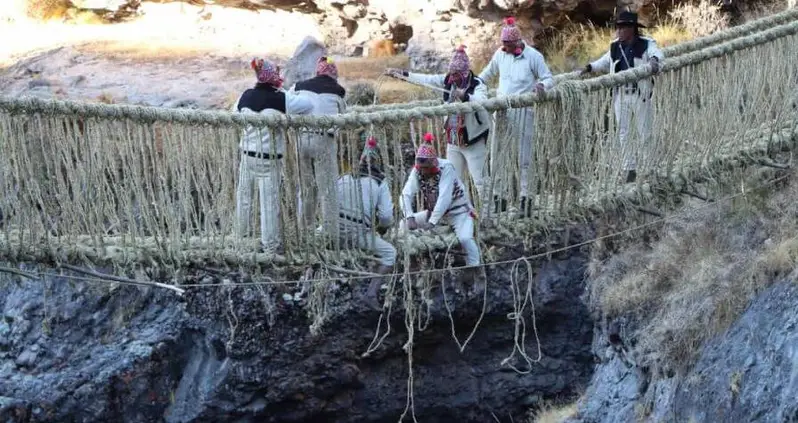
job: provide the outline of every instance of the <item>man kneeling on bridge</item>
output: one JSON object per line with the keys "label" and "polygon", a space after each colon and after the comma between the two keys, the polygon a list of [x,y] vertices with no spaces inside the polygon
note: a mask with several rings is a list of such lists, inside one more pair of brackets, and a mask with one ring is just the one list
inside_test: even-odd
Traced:
{"label": "man kneeling on bridge", "polygon": [[[384,177],[381,160],[377,147],[377,140],[370,136],[360,158],[359,169],[338,178],[336,185],[339,202],[339,225],[342,242],[351,243],[353,247],[367,249],[375,252],[380,261],[377,273],[384,275],[391,272],[396,261],[397,251],[391,244],[383,239],[375,230],[383,234],[393,223],[393,205],[388,184],[384,182]],[[374,277],[365,296],[366,303],[377,311],[382,310],[378,301],[378,292],[382,277]]]}
{"label": "man kneeling on bridge", "polygon": [[[451,161],[438,158],[435,150],[431,143],[433,136],[428,132],[424,137],[424,141],[417,151],[414,166],[402,190],[402,208],[405,219],[403,226],[410,230],[421,229],[431,229],[445,219],[452,225],[459,241],[466,253],[466,266],[479,266],[481,261],[479,247],[474,237],[476,213],[464,185],[457,175],[457,171]],[[413,213],[413,198],[421,190],[424,211]],[[472,280],[480,267],[469,267],[466,279]],[[479,286],[475,290],[483,288]]]}

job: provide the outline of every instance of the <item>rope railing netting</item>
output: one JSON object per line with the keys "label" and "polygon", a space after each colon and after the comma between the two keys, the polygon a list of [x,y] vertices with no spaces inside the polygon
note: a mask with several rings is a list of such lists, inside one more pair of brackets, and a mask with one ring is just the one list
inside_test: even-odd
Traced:
{"label": "rope railing netting", "polygon": [[[484,109],[494,113],[494,127],[489,140],[489,174],[482,192],[477,192],[467,174],[465,179],[478,211],[480,242],[519,237],[565,219],[583,219],[598,211],[650,198],[654,181],[681,180],[697,171],[720,174],[732,161],[755,161],[770,152],[775,133],[784,144],[794,144],[798,69],[798,17],[793,10],[670,48],[655,82],[650,121],[633,120],[627,145],[619,146],[613,93],[630,83],[653,79],[649,66],[584,80],[561,76],[555,88],[541,96],[533,94],[493,98],[481,102],[392,109],[327,116],[254,116],[235,113],[102,104],[32,98],[0,98],[0,256],[7,261],[32,261],[110,263],[121,267],[154,266],[173,269],[195,264],[220,263],[239,266],[323,262],[353,269],[363,268],[370,258],[365,252],[341,242],[335,234],[316,229],[337,216],[333,175],[318,177],[319,160],[313,161],[295,148],[311,132],[335,131],[335,173],[342,174],[356,167],[366,135],[377,138],[394,204],[394,226],[384,237],[400,249],[399,260],[427,250],[455,248],[456,240],[451,233],[406,233],[399,230],[399,197],[412,163],[414,149],[425,131],[434,133],[439,154],[445,152],[442,124],[445,115]],[[260,252],[256,198],[250,218],[251,236],[236,236],[235,224],[241,131],[251,125],[287,140],[282,166],[279,221],[285,253]],[[532,217],[520,218],[518,133],[531,134],[534,149],[526,182],[531,189]],[[623,162],[635,157],[640,180],[632,184],[623,184]],[[534,116],[534,127],[518,127],[516,116],[527,113]],[[497,212],[492,208],[494,198],[506,198],[509,211]],[[308,217],[306,202],[319,197],[313,217]],[[635,129],[639,126],[650,135],[643,141]]]}

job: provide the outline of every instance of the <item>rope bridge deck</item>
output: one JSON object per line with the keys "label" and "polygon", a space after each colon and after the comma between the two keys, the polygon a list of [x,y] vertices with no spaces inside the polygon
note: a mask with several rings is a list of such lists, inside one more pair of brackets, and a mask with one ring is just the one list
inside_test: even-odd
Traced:
{"label": "rope bridge deck", "polygon": [[[401,220],[397,201],[409,171],[410,149],[426,130],[441,140],[442,118],[449,114],[483,109],[494,113],[495,128],[489,141],[490,177],[481,196],[479,241],[524,237],[561,222],[587,217],[619,205],[639,204],[665,191],[679,193],[696,177],[719,177],[730,168],[767,162],[771,153],[795,147],[798,76],[798,23],[793,10],[667,50],[661,73],[655,77],[650,136],[644,143],[633,129],[626,147],[619,146],[613,107],[613,92],[619,87],[651,78],[649,67],[579,81],[565,73],[547,94],[492,98],[483,102],[354,112],[331,116],[263,116],[26,98],[0,98],[0,258],[9,261],[109,264],[124,267],[152,266],[173,269],[199,264],[222,263],[235,266],[290,265],[320,261],[356,267],[369,256],[356,248],[335,247],[300,219],[299,198],[311,198],[320,187],[311,175],[314,164],[294,148],[307,131],[336,131],[337,164],[342,170],[356,166],[365,134],[377,137],[395,205],[395,222]],[[258,236],[234,237],[240,134],[249,124],[285,137],[288,146],[283,160],[280,221],[286,253],[258,252]],[[518,130],[514,117],[527,111],[534,114],[534,151],[527,183],[535,190],[533,216],[521,219],[513,210],[519,203]],[[404,234],[394,227],[387,236],[400,250],[400,258],[457,244],[452,234]],[[622,163],[631,155],[637,158],[639,182],[622,184]],[[507,199],[512,211],[498,214],[490,208],[494,195]]]}

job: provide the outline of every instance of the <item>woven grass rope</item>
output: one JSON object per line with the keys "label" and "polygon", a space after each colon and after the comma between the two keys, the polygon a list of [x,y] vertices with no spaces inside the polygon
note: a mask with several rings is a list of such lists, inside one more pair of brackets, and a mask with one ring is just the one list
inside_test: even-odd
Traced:
{"label": "woven grass rope", "polygon": [[[751,24],[745,36],[738,27],[735,38],[717,37],[709,47],[683,47],[679,56],[666,57],[656,81],[649,138],[641,140],[634,130],[626,145],[620,146],[612,106],[612,91],[622,84],[652,78],[647,67],[589,79],[561,81],[549,94],[493,98],[482,102],[327,116],[250,117],[241,114],[7,97],[0,100],[0,205],[4,217],[0,232],[0,257],[10,261],[34,260],[89,263],[106,262],[122,267],[153,266],[172,270],[195,264],[256,265],[292,265],[317,262],[363,271],[369,255],[309,228],[298,219],[298,193],[314,192],[309,185],[331,182],[299,177],[311,166],[293,148],[303,132],[336,129],[337,160],[342,170],[356,166],[365,133],[377,137],[395,206],[395,222],[401,220],[398,202],[413,154],[403,144],[429,130],[442,140],[441,123],[446,114],[483,109],[497,113],[490,148],[491,173],[483,199],[503,195],[511,206],[509,211],[498,215],[482,202],[479,237],[481,243],[502,237],[520,237],[558,221],[613,206],[647,191],[641,188],[665,176],[679,175],[750,147],[753,132],[760,135],[791,127],[796,100],[798,43],[798,23],[794,20],[764,29]],[[285,255],[258,251],[258,234],[243,238],[234,237],[235,195],[240,155],[237,148],[240,131],[249,124],[286,139],[280,227],[285,241]],[[527,182],[533,190],[534,216],[520,220],[515,212],[519,201],[518,133],[532,133],[534,150]],[[404,234],[395,227],[385,236],[410,256],[426,251],[451,247],[452,234]],[[640,175],[649,175],[636,185],[621,184],[623,158],[636,156]],[[534,128],[524,128],[513,118],[523,109],[535,114]],[[446,146],[437,141],[441,154]],[[253,214],[252,227],[259,227]]]}

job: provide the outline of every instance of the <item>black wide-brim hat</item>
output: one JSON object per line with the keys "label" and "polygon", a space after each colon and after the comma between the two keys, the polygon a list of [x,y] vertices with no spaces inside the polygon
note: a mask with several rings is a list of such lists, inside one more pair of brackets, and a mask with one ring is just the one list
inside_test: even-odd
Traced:
{"label": "black wide-brim hat", "polygon": [[635,26],[639,28],[644,28],[646,27],[638,22],[638,16],[635,12],[622,11],[618,16],[615,23],[615,26]]}

